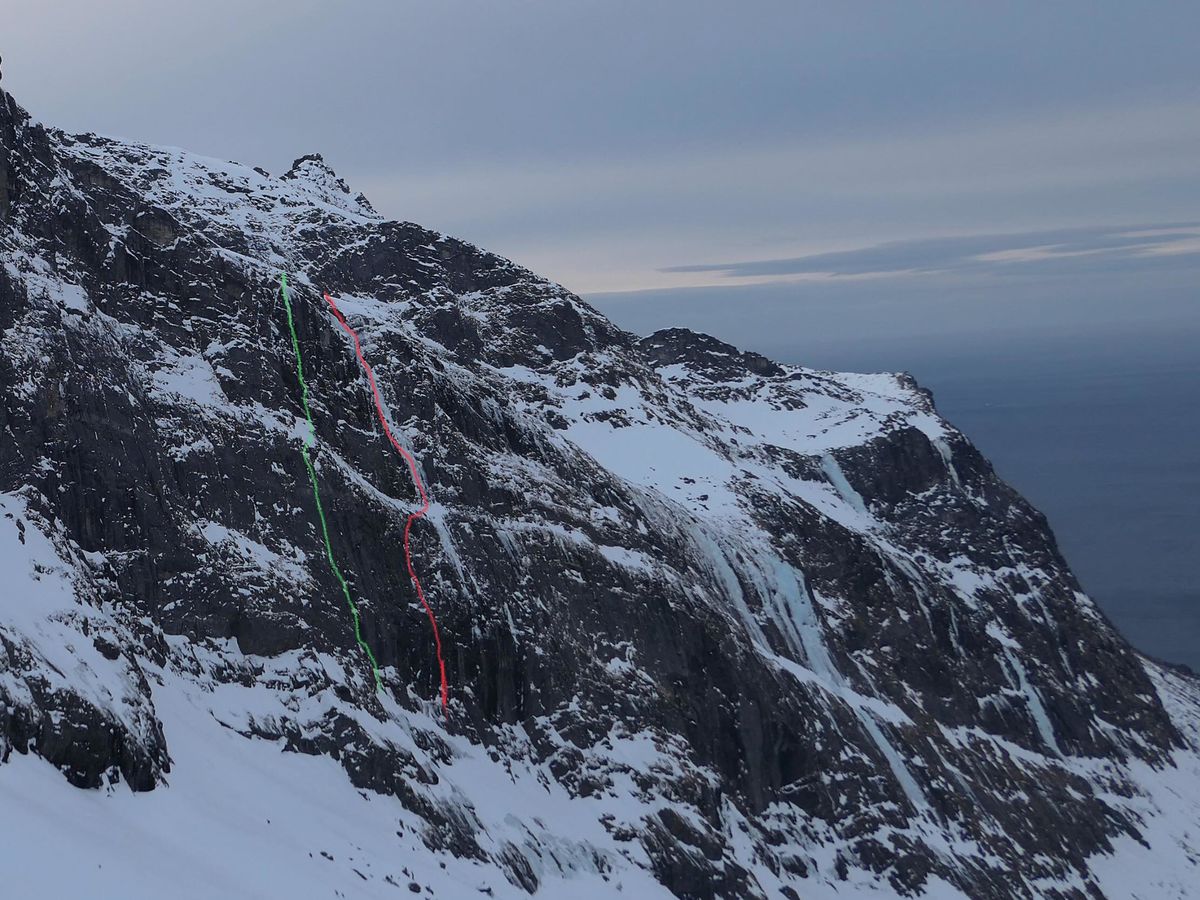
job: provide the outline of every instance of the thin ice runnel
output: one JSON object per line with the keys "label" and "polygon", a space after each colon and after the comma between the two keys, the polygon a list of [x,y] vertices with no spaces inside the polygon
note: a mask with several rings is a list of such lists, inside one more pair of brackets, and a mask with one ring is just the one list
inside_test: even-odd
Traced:
{"label": "thin ice runnel", "polygon": [[1064,754],[1055,737],[1046,709],[1036,688],[1029,683],[1027,673],[1023,665],[1009,647],[1001,642],[1001,647],[1006,659],[1016,675],[1019,689],[1024,695],[1035,725],[1044,744],[1061,758]]}
{"label": "thin ice runnel", "polygon": [[[810,669],[836,689],[847,687],[846,681],[835,665],[825,645],[818,618],[802,572],[772,553],[776,585],[784,596],[784,604],[789,614],[788,630],[799,639],[803,653]],[[766,658],[778,658],[754,618],[739,581],[729,565],[722,548],[697,524],[690,536],[716,570],[731,603],[750,627],[752,641]],[[876,745],[901,789],[915,811],[928,808],[928,802],[904,761],[878,725],[871,712],[839,695],[860,721],[866,733]],[[794,589],[785,587],[789,580]]]}

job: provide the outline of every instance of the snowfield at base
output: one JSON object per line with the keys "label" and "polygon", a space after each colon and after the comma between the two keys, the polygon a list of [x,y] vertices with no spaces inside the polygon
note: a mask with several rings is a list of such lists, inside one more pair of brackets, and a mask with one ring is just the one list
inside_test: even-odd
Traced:
{"label": "snowfield at base", "polygon": [[[165,787],[137,795],[122,785],[86,792],[71,787],[53,767],[38,758],[16,754],[0,770],[0,864],[4,898],[96,898],[204,900],[219,896],[263,900],[349,897],[378,898],[410,896],[409,883],[420,885],[420,895],[452,899],[474,897],[527,898],[529,894],[509,883],[498,869],[426,850],[413,826],[419,822],[393,798],[353,790],[340,766],[330,759],[282,752],[271,742],[247,739],[226,728],[214,727],[213,712],[170,678],[154,695],[176,766]],[[1194,830],[1200,808],[1194,785],[1200,777],[1200,756],[1194,750],[1177,753],[1176,767],[1154,770],[1139,764],[1136,780],[1143,794],[1132,801],[1148,813],[1147,847],[1131,839],[1117,840],[1113,855],[1095,857],[1090,863],[1108,897],[1181,900],[1197,897],[1195,860],[1200,853],[1200,835]],[[451,775],[477,802],[486,799],[498,817],[543,819],[566,847],[593,816],[572,816],[572,801],[539,785],[505,777],[485,758],[452,765]],[[673,897],[645,871],[629,865],[607,876],[577,868],[570,879],[547,879],[538,895],[586,900],[621,896],[652,899]],[[805,885],[804,900],[901,896],[854,870],[846,882],[814,880]],[[967,895],[933,878],[921,896],[935,900],[959,900]],[[1177,677],[1155,670],[1162,691],[1187,689]],[[764,869],[763,886],[772,883]]]}
{"label": "snowfield at base", "polygon": [[[155,689],[155,700],[175,762],[167,786],[138,795],[119,785],[107,790],[81,791],[70,786],[54,768],[38,758],[17,754],[0,769],[0,869],[4,898],[122,898],[126,900],[209,900],[215,896],[265,900],[346,897],[384,898],[410,896],[409,883],[419,884],[423,895],[447,898],[493,896],[499,898],[529,897],[495,869],[426,850],[413,826],[419,821],[393,798],[354,790],[340,766],[328,757],[282,753],[274,743],[247,739],[214,723],[212,714],[177,685]],[[623,895],[640,899],[672,896],[647,873],[633,867],[607,876],[581,871],[567,883],[545,885],[548,897],[562,891],[579,900]],[[499,770],[479,773],[484,783],[461,785],[475,797],[500,794],[526,817],[539,806],[535,794],[498,780]],[[552,820],[558,832],[570,834],[571,818]]]}

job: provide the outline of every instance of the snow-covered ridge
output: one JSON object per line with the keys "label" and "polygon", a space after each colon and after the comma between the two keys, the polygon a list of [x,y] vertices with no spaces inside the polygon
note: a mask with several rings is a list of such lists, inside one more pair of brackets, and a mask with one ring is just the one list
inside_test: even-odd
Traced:
{"label": "snow-covered ridge", "polygon": [[297,235],[321,220],[350,227],[383,221],[362,195],[352,196],[347,186],[317,154],[301,157],[285,175],[275,178],[261,169],[191,153],[181,149],[133,143],[93,135],[77,136],[55,134],[60,152],[82,167],[89,178],[110,178],[135,192],[151,209],[132,226],[155,244],[169,245],[186,232],[230,251],[245,244],[249,254],[271,265],[286,268],[294,264]]}

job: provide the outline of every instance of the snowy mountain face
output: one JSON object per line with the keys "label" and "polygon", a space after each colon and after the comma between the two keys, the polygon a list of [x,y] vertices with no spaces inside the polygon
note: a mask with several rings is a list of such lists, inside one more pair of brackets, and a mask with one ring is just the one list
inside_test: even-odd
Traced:
{"label": "snowy mountain face", "polygon": [[[566,290],[508,261],[412,224],[385,221],[314,155],[281,177],[175,150],[46,130],[0,93],[0,784],[0,868],[14,896],[476,897],[1125,897],[1185,897],[1200,876],[1200,685],[1137,656],[1079,589],[1041,515],[1011,490],[908,376],[828,373],[778,364],[684,329],[631,337]],[[420,499],[408,469],[386,440],[353,347],[321,295],[328,291],[360,336],[394,434],[416,455],[432,506],[411,528],[412,558],[442,632],[451,704],[443,715],[432,629],[405,567],[403,532]],[[279,284],[287,274],[316,435],[312,456],[333,556],[346,579],[384,685],[379,692],[327,553],[303,454],[307,426]]]}

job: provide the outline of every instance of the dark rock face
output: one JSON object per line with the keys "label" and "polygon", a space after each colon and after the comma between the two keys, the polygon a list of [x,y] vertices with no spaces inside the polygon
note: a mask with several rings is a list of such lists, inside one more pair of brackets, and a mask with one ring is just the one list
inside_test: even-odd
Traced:
{"label": "dark rock face", "polygon": [[[907,376],[838,374],[788,367],[681,328],[634,339],[568,292],[499,257],[411,224],[383,221],[316,156],[301,157],[282,178],[173,151],[43,130],[0,93],[0,487],[3,545],[36,578],[0,611],[0,754],[37,752],[83,788],[120,778],[139,790],[153,789],[171,765],[151,686],[261,697],[215,722],[293,752],[338,758],[356,788],[392,795],[423,820],[430,850],[497,866],[511,884],[535,894],[572,866],[553,857],[555,823],[526,824],[510,841],[491,840],[484,796],[438,794],[465,742],[496,766],[529,765],[580,802],[621,797],[624,813],[599,816],[614,850],[588,845],[592,872],[642,867],[680,898],[794,896],[860,872],[906,895],[937,881],[973,897],[1096,896],[1090,859],[1144,824],[1121,802],[1123,763],[1164,767],[1185,744],[1145,666],[1080,591],[1042,517],[1013,492]],[[432,710],[438,682],[431,635],[398,550],[417,492],[381,434],[355,358],[320,297],[330,291],[363,336],[398,434],[410,442],[435,505],[413,531],[413,554],[442,626],[453,701],[448,723]],[[382,666],[387,696],[378,696],[325,553],[303,460],[300,393],[277,285],[287,271],[318,438],[314,456],[333,552],[362,611],[363,634]],[[29,597],[55,596],[49,631]],[[80,660],[73,676],[55,661],[65,652]]]}

